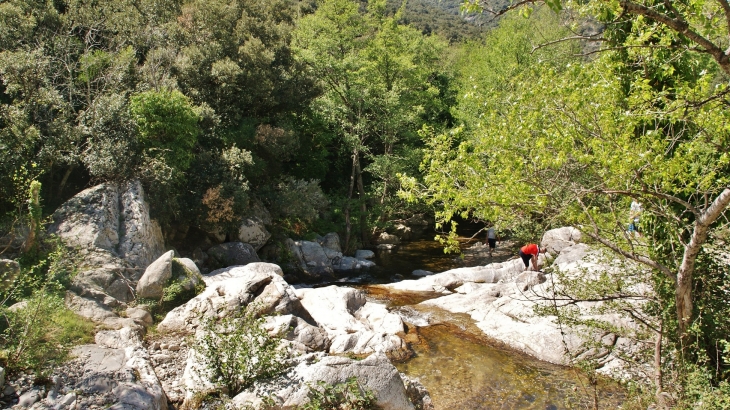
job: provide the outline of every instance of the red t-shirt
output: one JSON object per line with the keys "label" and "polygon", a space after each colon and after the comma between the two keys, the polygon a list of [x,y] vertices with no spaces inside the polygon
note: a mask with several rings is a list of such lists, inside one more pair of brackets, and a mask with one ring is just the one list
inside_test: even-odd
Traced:
{"label": "red t-shirt", "polygon": [[539,247],[535,244],[529,244],[522,247],[521,250],[524,254],[533,255],[538,255],[539,253]]}

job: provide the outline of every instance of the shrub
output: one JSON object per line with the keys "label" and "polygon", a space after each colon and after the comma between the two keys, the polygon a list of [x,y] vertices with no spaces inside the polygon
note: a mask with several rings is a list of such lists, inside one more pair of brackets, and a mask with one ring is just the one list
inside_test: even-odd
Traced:
{"label": "shrub", "polygon": [[203,367],[201,376],[205,377],[212,383],[226,391],[228,395],[232,397],[251,385],[254,381],[269,378],[278,374],[288,367],[286,350],[281,348],[281,339],[280,335],[270,336],[263,326],[264,318],[257,318],[251,313],[242,313],[237,315],[227,316],[219,320],[209,317],[202,320],[202,334],[193,346],[194,350],[198,353]]}
{"label": "shrub", "polygon": [[41,290],[15,308],[1,307],[0,312],[1,319],[0,326],[0,360],[10,373],[27,369],[42,375],[65,360],[71,346],[82,343],[89,343],[93,341],[94,324],[65,308],[61,297]]}
{"label": "shrub", "polygon": [[309,385],[308,402],[303,406],[303,410],[364,410],[377,409],[375,396],[372,392],[359,385],[356,377],[350,377],[343,383],[331,385],[323,381],[318,381],[316,387]]}
{"label": "shrub", "polygon": [[319,186],[319,181],[315,180],[308,181],[289,178],[278,184],[272,199],[272,214],[286,224],[295,225],[298,223],[305,225],[309,225],[319,218],[320,213],[327,209],[329,205],[329,201]]}

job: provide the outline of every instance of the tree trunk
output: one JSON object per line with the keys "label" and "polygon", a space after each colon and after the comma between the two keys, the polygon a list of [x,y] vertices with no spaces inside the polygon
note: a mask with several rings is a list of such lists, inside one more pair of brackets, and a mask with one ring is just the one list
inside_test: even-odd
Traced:
{"label": "tree trunk", "polygon": [[354,186],[356,169],[356,165],[358,154],[356,150],[354,150],[352,156],[352,169],[350,178],[348,196],[346,200],[344,208],[345,224],[345,245],[342,252],[346,252],[349,248],[349,244],[351,233],[350,206],[351,201],[354,191]]}
{"label": "tree trunk", "polygon": [[64,175],[59,185],[58,194],[57,193],[59,200],[61,199],[63,190],[71,174],[75,167],[75,165],[70,165],[69,167],[64,174]]}
{"label": "tree trunk", "polygon": [[370,243],[369,237],[369,233],[367,229],[367,210],[366,197],[363,184],[361,167],[360,166],[359,155],[358,153],[356,163],[356,168],[357,182],[358,192],[361,204],[360,225],[363,246],[367,247]]}
{"label": "tree trunk", "polygon": [[700,251],[708,236],[710,226],[720,216],[730,203],[730,188],[725,188],[705,211],[700,214],[695,223],[691,238],[685,249],[682,262],[677,276],[676,291],[676,308],[682,352],[689,346],[689,339],[688,328],[692,320],[693,302],[692,291],[693,277],[696,259]]}
{"label": "tree trunk", "polygon": [[655,395],[659,397],[663,390],[662,381],[662,370],[661,366],[662,348],[663,326],[663,321],[664,320],[660,321],[659,330],[655,344],[654,359],[655,371],[654,380],[655,378],[656,391]]}

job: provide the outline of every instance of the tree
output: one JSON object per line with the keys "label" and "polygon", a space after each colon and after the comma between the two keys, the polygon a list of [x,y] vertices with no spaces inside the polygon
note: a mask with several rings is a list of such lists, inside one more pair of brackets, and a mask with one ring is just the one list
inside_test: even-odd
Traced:
{"label": "tree", "polygon": [[346,226],[346,249],[350,234],[350,203],[357,188],[360,206],[360,229],[364,243],[370,242],[366,219],[368,212],[366,201],[368,197],[363,176],[363,161],[369,159],[379,164],[370,169],[383,179],[381,198],[388,196],[388,187],[395,183],[390,179],[396,147],[403,142],[408,129],[417,129],[425,100],[438,94],[439,90],[429,84],[428,79],[433,72],[438,48],[437,42],[422,37],[416,30],[397,24],[399,15],[389,17],[385,15],[385,1],[372,1],[368,3],[368,14],[360,15],[358,3],[348,0],[328,0],[321,3],[314,14],[301,19],[293,41],[297,57],[309,67],[314,77],[319,79],[323,93],[314,103],[314,110],[328,122],[341,138],[343,149],[351,157],[351,170],[345,210]]}
{"label": "tree", "polygon": [[[484,91],[461,90],[475,93],[479,97],[467,102],[469,127],[447,134],[433,136],[429,141],[431,151],[424,162],[426,187],[419,193],[441,209],[437,216],[445,223],[457,212],[509,223],[520,215],[541,227],[571,224],[619,255],[649,266],[657,275],[657,285],[668,280],[672,295],[662,306],[675,312],[663,328],[679,345],[686,363],[712,361],[719,369],[727,366],[720,350],[711,346],[724,343],[705,329],[706,314],[694,308],[693,288],[713,281],[713,273],[703,266],[701,276],[696,278],[698,255],[707,255],[707,238],[727,225],[727,208],[730,201],[730,136],[726,128],[728,118],[727,79],[722,62],[695,51],[687,52],[685,35],[661,27],[636,16],[614,51],[607,50],[591,61],[578,60],[555,65],[545,61],[533,61],[521,71]],[[633,199],[643,203],[642,225],[646,235],[639,237],[628,233],[629,203]],[[720,311],[712,325],[727,329],[729,324]],[[539,43],[564,44],[557,37]],[[418,192],[415,178],[405,180]],[[597,6],[604,3],[588,3],[589,11]],[[674,64],[681,59],[681,70]]]}

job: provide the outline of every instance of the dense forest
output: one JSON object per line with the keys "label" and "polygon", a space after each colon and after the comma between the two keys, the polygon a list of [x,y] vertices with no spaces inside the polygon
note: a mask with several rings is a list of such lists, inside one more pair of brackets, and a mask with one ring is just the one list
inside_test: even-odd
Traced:
{"label": "dense forest", "polygon": [[[261,204],[271,212],[273,236],[300,238],[337,231],[343,239],[343,253],[369,246],[374,235],[390,228],[394,222],[422,212],[434,217],[446,250],[459,250],[455,238],[458,221],[490,221],[519,241],[538,241],[545,229],[571,225],[616,255],[648,267],[652,274],[642,278],[655,292],[636,318],[645,333],[631,335],[645,345],[635,363],[652,363],[654,372],[631,391],[637,409],[656,403],[663,406],[722,408],[730,407],[730,267],[728,260],[730,185],[730,8],[726,1],[526,1],[522,2],[339,0],[123,0],[108,2],[81,0],[1,0],[0,5],[0,237],[0,257],[19,260],[25,278],[0,292],[4,307],[40,292],[58,295],[72,271],[52,238],[34,239],[55,208],[83,189],[102,182],[141,180],[166,239],[179,247],[196,235],[234,230],[242,217]],[[577,325],[601,328],[605,323],[578,322],[569,309],[581,300],[603,301],[618,314],[630,311],[621,303],[633,299],[629,276],[576,284],[564,290],[564,304],[547,313]],[[642,203],[641,236],[627,232],[631,201]],[[9,320],[4,321],[0,361],[7,361],[16,340],[8,336]]]}

